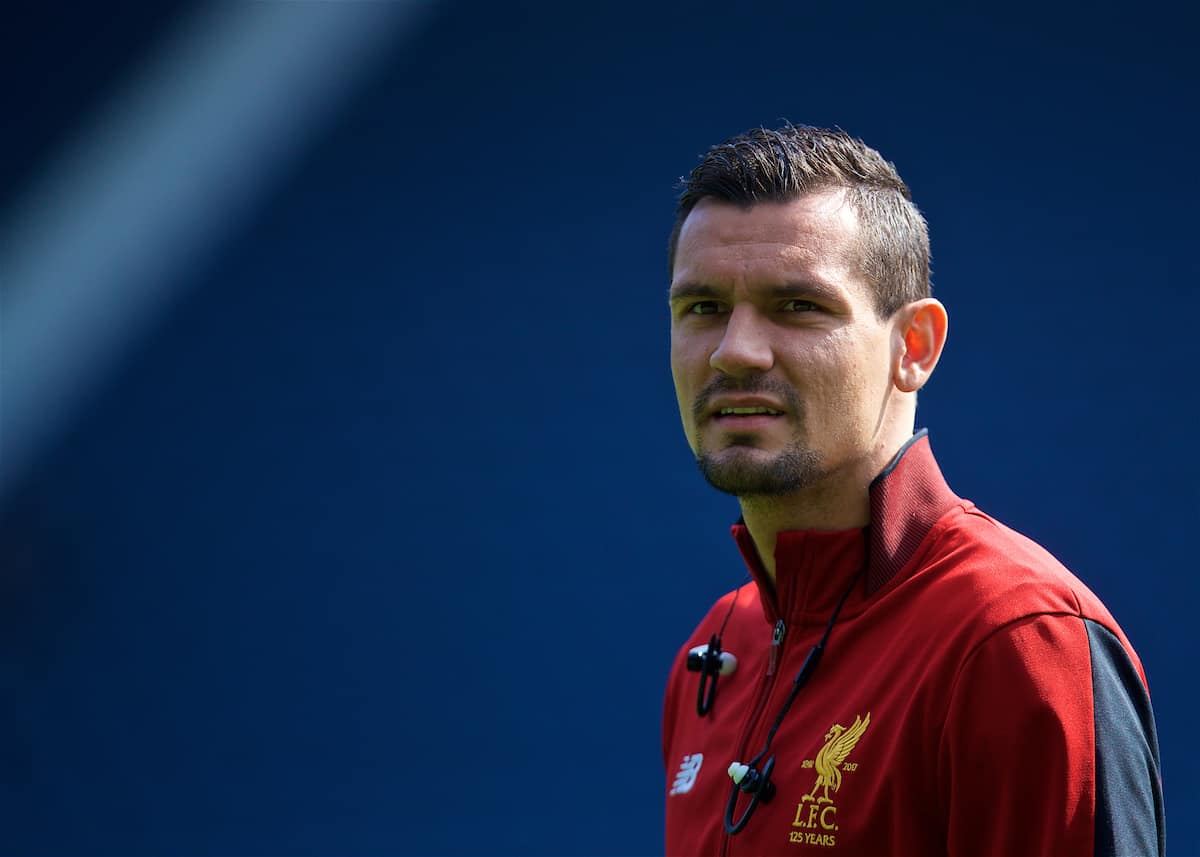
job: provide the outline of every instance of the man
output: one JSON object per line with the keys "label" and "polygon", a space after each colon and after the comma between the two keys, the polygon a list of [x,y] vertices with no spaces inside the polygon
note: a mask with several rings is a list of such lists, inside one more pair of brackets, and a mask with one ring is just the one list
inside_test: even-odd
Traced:
{"label": "man", "polygon": [[894,167],[871,148],[839,131],[790,126],[749,132],[713,148],[686,181],[670,243],[671,363],[685,434],[707,481],[738,498],[743,515],[732,531],[753,580],[718,601],[682,648],[672,668],[664,706],[667,854],[772,855],[1068,855],[1163,854],[1163,814],[1156,734],[1141,664],[1125,636],[1097,597],[1048,553],[952,493],[940,473],[924,430],[914,435],[916,396],[938,363],[948,333],[947,312],[930,294],[927,227]]}

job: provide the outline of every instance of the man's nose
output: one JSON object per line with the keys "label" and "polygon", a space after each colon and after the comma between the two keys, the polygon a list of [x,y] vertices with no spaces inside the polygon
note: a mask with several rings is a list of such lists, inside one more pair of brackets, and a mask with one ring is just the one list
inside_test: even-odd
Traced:
{"label": "man's nose", "polygon": [[750,305],[735,306],[731,312],[720,343],[710,357],[710,367],[729,376],[738,376],[753,372],[766,372],[773,367],[774,357],[766,320],[762,319]]}

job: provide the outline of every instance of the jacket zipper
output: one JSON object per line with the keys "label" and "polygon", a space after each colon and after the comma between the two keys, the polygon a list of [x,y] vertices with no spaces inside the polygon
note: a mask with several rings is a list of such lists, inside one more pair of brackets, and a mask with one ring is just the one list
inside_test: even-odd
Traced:
{"label": "jacket zipper", "polygon": [[778,664],[778,653],[786,632],[786,626],[783,620],[778,619],[774,628],[766,675],[773,676],[777,670]]}
{"label": "jacket zipper", "polygon": [[[759,693],[737,748],[736,761],[746,762],[745,755],[749,741],[756,729],[772,690],[778,670],[780,655],[787,629],[785,622],[781,618],[776,621],[773,631],[767,666]],[[724,823],[722,820],[722,836],[721,857],[728,857],[732,838],[724,829]]]}

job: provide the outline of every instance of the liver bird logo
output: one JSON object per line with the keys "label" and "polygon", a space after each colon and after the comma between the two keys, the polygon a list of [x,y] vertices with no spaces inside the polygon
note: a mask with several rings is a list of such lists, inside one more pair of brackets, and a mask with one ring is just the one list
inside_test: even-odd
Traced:
{"label": "liver bird logo", "polygon": [[[831,787],[836,793],[840,788],[842,777],[841,766],[866,730],[870,722],[870,711],[865,718],[856,715],[854,723],[848,728],[835,723],[825,735],[826,743],[817,754],[814,765],[818,775],[812,791],[802,798],[802,802],[814,800],[818,803],[833,803],[828,793]],[[817,790],[823,788],[823,795],[816,797]]]}

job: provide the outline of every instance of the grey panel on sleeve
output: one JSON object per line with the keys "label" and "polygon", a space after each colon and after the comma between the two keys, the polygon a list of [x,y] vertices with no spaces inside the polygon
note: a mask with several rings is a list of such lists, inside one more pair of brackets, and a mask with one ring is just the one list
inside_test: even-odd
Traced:
{"label": "grey panel on sleeve", "polygon": [[1089,638],[1093,692],[1096,776],[1095,854],[1105,857],[1140,857],[1165,854],[1165,827],[1158,744],[1153,713],[1148,694],[1134,665],[1119,640],[1110,630],[1091,620],[1085,620]]}

